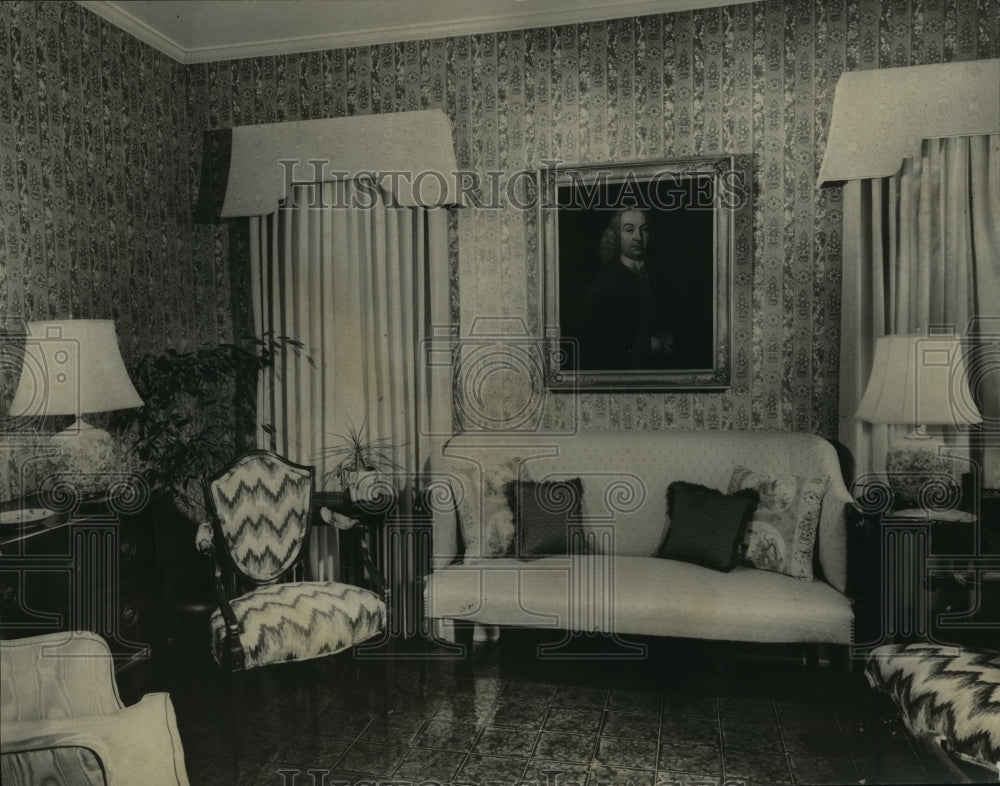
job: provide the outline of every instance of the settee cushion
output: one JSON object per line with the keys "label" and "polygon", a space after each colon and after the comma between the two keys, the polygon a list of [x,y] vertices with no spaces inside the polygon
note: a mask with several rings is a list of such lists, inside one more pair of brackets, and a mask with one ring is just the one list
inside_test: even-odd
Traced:
{"label": "settee cushion", "polygon": [[759,493],[760,499],[743,540],[743,558],[750,566],[782,573],[805,580],[812,580],[815,544],[824,493],[829,483],[829,476],[801,476],[789,474],[761,474],[741,465],[734,472],[728,489],[731,494],[742,489],[754,489]]}
{"label": "settee cushion", "polygon": [[512,481],[507,484],[505,493],[514,518],[516,533],[516,555],[522,559],[530,559],[552,555],[565,555],[570,553],[571,540],[582,546],[582,531],[577,538],[573,538],[573,529],[579,530],[579,512],[583,492],[581,479],[574,478],[542,482],[526,481]]}
{"label": "settee cushion", "polygon": [[105,641],[92,632],[73,631],[47,634],[25,638],[3,640],[0,654],[0,731],[13,722],[46,720],[77,716],[110,714],[122,707],[114,675],[114,664]]}
{"label": "settee cushion", "polygon": [[744,532],[758,500],[758,493],[750,488],[729,494],[695,483],[676,481],[668,487],[667,493],[670,527],[666,540],[657,553],[659,557],[690,562],[720,571],[730,571],[735,566]]}
{"label": "settee cushion", "polygon": [[[109,786],[102,764],[102,760],[92,747],[81,745],[60,745],[56,747],[45,747],[0,754],[0,784],[71,784],[75,786]],[[44,738],[33,744],[47,745],[51,739]],[[101,747],[100,753],[106,756],[106,747]],[[96,747],[96,743],[88,740],[87,744]]]}
{"label": "settee cushion", "polygon": [[686,562],[655,558],[589,554],[566,557],[547,557],[528,563],[511,558],[498,558],[473,566],[458,564],[435,571],[427,580],[425,598],[428,617],[447,617],[489,624],[641,635],[774,643],[790,642],[844,644],[852,642],[853,613],[850,600],[824,582],[804,582],[784,575],[738,565],[727,574]]}

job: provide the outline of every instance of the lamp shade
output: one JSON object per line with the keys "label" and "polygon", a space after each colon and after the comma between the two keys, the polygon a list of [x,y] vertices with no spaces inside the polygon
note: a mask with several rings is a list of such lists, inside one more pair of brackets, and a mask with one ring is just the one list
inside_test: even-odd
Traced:
{"label": "lamp shade", "polygon": [[10,407],[10,416],[77,415],[137,407],[143,404],[128,375],[121,356],[113,320],[58,320],[28,323],[21,377]]}
{"label": "lamp shade", "polygon": [[900,335],[877,338],[872,372],[865,392],[856,413],[856,418],[878,423],[920,425],[966,425],[979,423],[983,421],[971,395],[961,345],[957,338],[916,335]]}

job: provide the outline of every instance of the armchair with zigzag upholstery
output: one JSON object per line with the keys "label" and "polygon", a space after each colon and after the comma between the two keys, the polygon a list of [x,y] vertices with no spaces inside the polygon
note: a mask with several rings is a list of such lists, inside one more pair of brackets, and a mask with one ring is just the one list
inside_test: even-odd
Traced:
{"label": "armchair with zigzag upholstery", "polygon": [[[244,702],[246,670],[275,664],[330,656],[387,634],[388,586],[367,550],[361,552],[374,589],[330,581],[304,581],[304,549],[313,515],[314,467],[296,464],[270,451],[258,450],[245,453],[217,475],[204,481],[206,506],[212,515],[211,547],[207,549],[204,535],[199,540],[199,548],[213,552],[216,558],[215,585],[219,606],[210,619],[213,658],[230,674],[235,752],[240,759],[245,735]],[[385,708],[388,712],[392,692],[392,658],[383,657]]]}
{"label": "armchair with zigzag upholstery", "polygon": [[126,708],[119,697],[112,655],[105,641],[95,633],[78,631],[52,633],[0,642],[0,781],[7,786],[36,786],[40,784],[80,784],[108,786],[142,784],[157,786],[188,786],[183,750],[170,697],[165,693],[150,693]]}

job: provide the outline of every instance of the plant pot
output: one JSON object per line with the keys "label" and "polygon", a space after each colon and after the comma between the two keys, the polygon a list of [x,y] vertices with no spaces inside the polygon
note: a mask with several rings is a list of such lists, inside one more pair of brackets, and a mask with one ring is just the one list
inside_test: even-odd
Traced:
{"label": "plant pot", "polygon": [[352,501],[368,501],[373,499],[377,496],[378,474],[376,470],[365,469],[365,470],[353,471],[346,473],[346,488]]}

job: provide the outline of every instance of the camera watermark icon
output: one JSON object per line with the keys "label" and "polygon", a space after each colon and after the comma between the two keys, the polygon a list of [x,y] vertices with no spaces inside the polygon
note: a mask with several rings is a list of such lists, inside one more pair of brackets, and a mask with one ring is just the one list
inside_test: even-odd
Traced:
{"label": "camera watermark icon", "polygon": [[10,410],[3,426],[4,436],[36,440],[40,434],[39,418],[49,415],[81,415],[81,352],[79,340],[63,334],[62,326],[54,323],[45,323],[43,335],[31,335],[12,332],[0,333],[0,368],[6,380],[16,376],[17,384],[10,402]]}
{"label": "camera watermark icon", "polygon": [[[552,354],[560,352],[548,336],[533,336],[522,318],[498,317],[476,317],[467,336],[458,338],[454,331],[440,330],[426,343],[422,354],[430,370],[447,369],[453,374],[455,415],[459,432],[496,435],[576,433],[579,420],[577,404],[573,397],[563,397],[558,418],[549,417],[551,401],[547,381],[553,364],[561,361]],[[449,437],[454,431],[448,423],[448,430],[436,436]]]}

